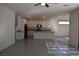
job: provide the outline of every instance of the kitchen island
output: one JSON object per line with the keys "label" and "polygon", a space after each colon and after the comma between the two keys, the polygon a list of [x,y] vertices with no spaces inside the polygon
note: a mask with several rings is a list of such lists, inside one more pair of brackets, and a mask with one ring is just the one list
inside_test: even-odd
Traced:
{"label": "kitchen island", "polygon": [[47,30],[43,31],[34,31],[33,35],[34,33],[34,39],[53,39],[54,37],[54,32],[50,31],[45,31]]}

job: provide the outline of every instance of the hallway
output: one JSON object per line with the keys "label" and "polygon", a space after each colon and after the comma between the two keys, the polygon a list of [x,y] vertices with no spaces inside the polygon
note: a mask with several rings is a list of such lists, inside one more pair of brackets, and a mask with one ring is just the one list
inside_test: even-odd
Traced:
{"label": "hallway", "polygon": [[53,40],[48,39],[50,40],[40,40],[36,39],[38,40],[29,39],[27,40],[17,40],[16,43],[9,47],[0,52],[0,55],[3,56],[72,56],[77,55],[75,56],[79,55],[79,51],[76,49],[72,47],[69,47],[68,45],[68,41],[66,40],[60,41],[62,40],[55,40],[57,39]]}

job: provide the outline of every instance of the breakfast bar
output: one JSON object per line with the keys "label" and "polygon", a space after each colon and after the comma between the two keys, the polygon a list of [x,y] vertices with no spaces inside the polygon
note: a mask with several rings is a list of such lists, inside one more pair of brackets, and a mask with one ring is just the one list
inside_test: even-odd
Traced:
{"label": "breakfast bar", "polygon": [[34,39],[52,39],[54,36],[54,32],[48,31],[34,31],[33,35],[34,33]]}

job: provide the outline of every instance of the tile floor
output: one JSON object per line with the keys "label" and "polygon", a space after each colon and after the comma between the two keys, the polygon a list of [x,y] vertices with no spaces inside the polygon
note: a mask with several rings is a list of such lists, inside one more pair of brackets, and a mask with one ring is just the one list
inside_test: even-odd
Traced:
{"label": "tile floor", "polygon": [[48,56],[49,55],[46,47],[45,46],[45,42],[44,41],[46,40],[37,40],[29,39],[27,40],[20,40],[16,41],[16,43],[7,48],[0,52],[0,56]]}
{"label": "tile floor", "polygon": [[45,40],[46,44],[47,49],[48,47],[48,52],[50,55],[59,56],[79,56],[79,52],[78,49],[68,46],[68,40],[63,41],[59,40]]}
{"label": "tile floor", "polygon": [[54,40],[56,39],[49,40],[51,39],[47,40],[40,40],[36,39],[38,40],[28,39],[26,40],[22,40],[16,41],[16,43],[5,49],[1,51],[0,52],[0,56],[78,56],[79,54],[79,53],[78,49],[71,47],[68,46],[68,40]]}

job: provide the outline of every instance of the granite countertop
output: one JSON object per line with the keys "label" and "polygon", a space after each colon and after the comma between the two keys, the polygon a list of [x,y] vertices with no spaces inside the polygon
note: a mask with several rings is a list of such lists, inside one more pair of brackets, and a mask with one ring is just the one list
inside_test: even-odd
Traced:
{"label": "granite countertop", "polygon": [[48,32],[55,33],[53,32],[48,28],[42,28],[39,30],[38,31],[36,27],[32,27],[34,28],[29,28],[28,31],[40,32]]}

